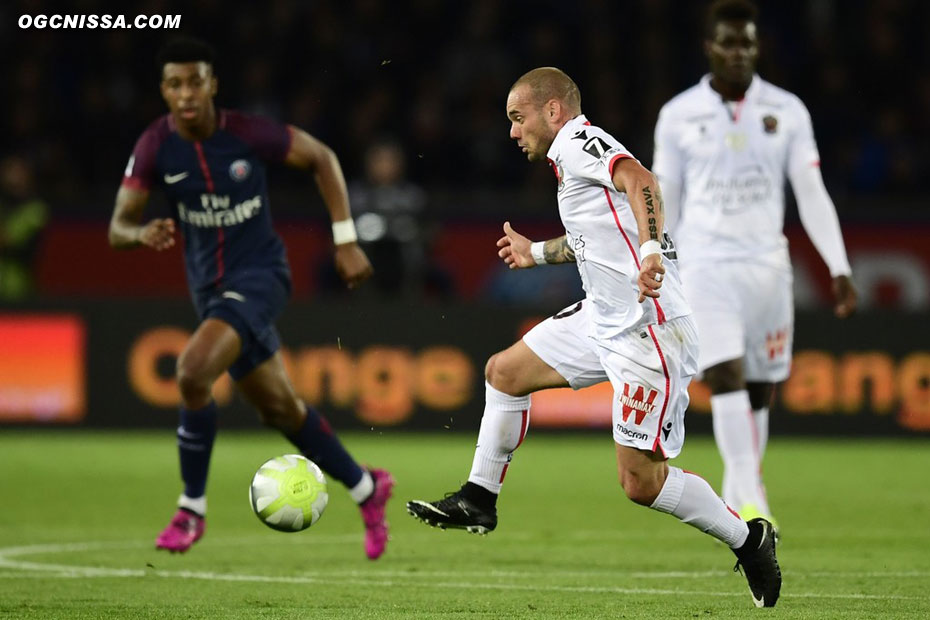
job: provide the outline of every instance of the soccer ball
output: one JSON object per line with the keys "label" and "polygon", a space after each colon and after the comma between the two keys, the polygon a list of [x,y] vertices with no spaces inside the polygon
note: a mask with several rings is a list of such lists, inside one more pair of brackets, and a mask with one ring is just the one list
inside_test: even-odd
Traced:
{"label": "soccer ball", "polygon": [[249,495],[252,508],[258,518],[266,525],[279,531],[292,532],[301,531],[316,523],[322,514],[328,502],[327,484],[323,473],[315,463],[300,455],[289,454],[271,459],[264,463],[255,474],[251,483]]}

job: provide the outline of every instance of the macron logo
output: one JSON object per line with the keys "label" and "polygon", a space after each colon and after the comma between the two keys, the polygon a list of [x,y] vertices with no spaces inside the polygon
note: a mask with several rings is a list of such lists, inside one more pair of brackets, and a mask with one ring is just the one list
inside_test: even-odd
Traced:
{"label": "macron logo", "polygon": [[188,177],[190,173],[185,171],[177,174],[172,175],[166,174],[164,176],[164,180],[166,184],[174,184]]}
{"label": "macron logo", "polygon": [[640,425],[645,417],[655,409],[655,402],[658,392],[654,389],[650,389],[648,396],[644,396],[644,386],[637,386],[632,396],[630,394],[630,384],[624,384],[623,394],[619,396],[619,401],[622,407],[622,418],[624,423],[627,421],[631,413],[635,412],[635,424]]}

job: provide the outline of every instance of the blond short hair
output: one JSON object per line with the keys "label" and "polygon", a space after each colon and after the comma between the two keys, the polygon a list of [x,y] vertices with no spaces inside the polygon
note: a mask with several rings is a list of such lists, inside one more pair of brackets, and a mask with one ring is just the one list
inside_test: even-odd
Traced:
{"label": "blond short hair", "polygon": [[577,114],[581,112],[581,97],[579,88],[571,78],[564,72],[554,67],[542,67],[531,70],[518,78],[511,88],[511,92],[520,86],[525,85],[529,86],[531,93],[531,101],[538,106],[542,106],[548,101],[554,99],[559,101],[566,107]]}

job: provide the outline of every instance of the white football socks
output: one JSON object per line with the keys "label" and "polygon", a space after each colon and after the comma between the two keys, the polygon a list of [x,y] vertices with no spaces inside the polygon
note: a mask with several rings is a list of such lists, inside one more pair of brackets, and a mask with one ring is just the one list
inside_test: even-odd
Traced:
{"label": "white football socks", "polygon": [[676,467],[669,466],[668,476],[662,489],[654,502],[650,507],[658,511],[670,514],[725,543],[732,548],[737,548],[743,545],[748,535],[748,527],[716,494],[709,484],[701,477]]}
{"label": "white football socks", "polygon": [[178,507],[188,510],[202,517],[205,517],[207,508],[207,501],[205,495],[197,498],[190,498],[183,494],[181,494],[178,500]]}
{"label": "white football socks", "polygon": [[468,480],[499,495],[503,480],[513,453],[525,437],[529,423],[530,396],[514,397],[499,391],[486,382],[486,404],[480,427],[478,439],[472,467]]}
{"label": "white football socks", "polygon": [[349,490],[350,497],[359,505],[369,498],[374,490],[374,483],[372,477],[368,471],[364,471],[362,478],[356,485]]}
{"label": "white football socks", "polygon": [[769,515],[769,508],[762,487],[757,427],[746,389],[712,396],[711,403],[713,418],[713,426],[716,443],[724,465],[722,492],[723,499],[738,511],[748,504],[754,505],[758,511],[765,515]]}
{"label": "white football socks", "polygon": [[767,444],[769,429],[769,407],[763,407],[758,409],[753,409],[753,415],[757,431],[758,451],[760,465],[763,460]]}

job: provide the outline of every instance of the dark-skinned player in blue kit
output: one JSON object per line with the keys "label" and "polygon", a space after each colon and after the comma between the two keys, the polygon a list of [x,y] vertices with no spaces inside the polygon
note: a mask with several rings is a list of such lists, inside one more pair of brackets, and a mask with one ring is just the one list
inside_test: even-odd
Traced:
{"label": "dark-skinned player in blue kit", "polygon": [[[211,387],[224,372],[229,372],[241,394],[257,409],[263,423],[281,431],[299,450],[344,485],[360,508],[365,528],[365,552],[373,560],[384,552],[389,535],[384,510],[395,482],[386,470],[362,468],[344,448],[325,419],[298,397],[284,367],[275,323],[291,291],[290,272],[283,243],[272,227],[264,163],[280,163],[312,173],[332,221],[336,270],[351,289],[370,277],[373,268],[357,244],[341,165],[332,150],[302,130],[261,117],[214,107],[218,84],[214,71],[214,51],[198,39],[180,38],[167,43],[157,57],[161,73],[161,92],[170,112],[152,123],[137,141],[118,192],[109,230],[110,245],[119,249],[145,247],[160,251],[173,247],[177,225],[182,233],[188,283],[200,323],[177,361],[177,378],[182,400],[177,436],[184,489],[175,515],[156,541],[156,548],[183,553],[203,535],[205,528],[207,475],[216,428],[217,409]],[[142,220],[153,185],[162,186],[175,217]]]}

